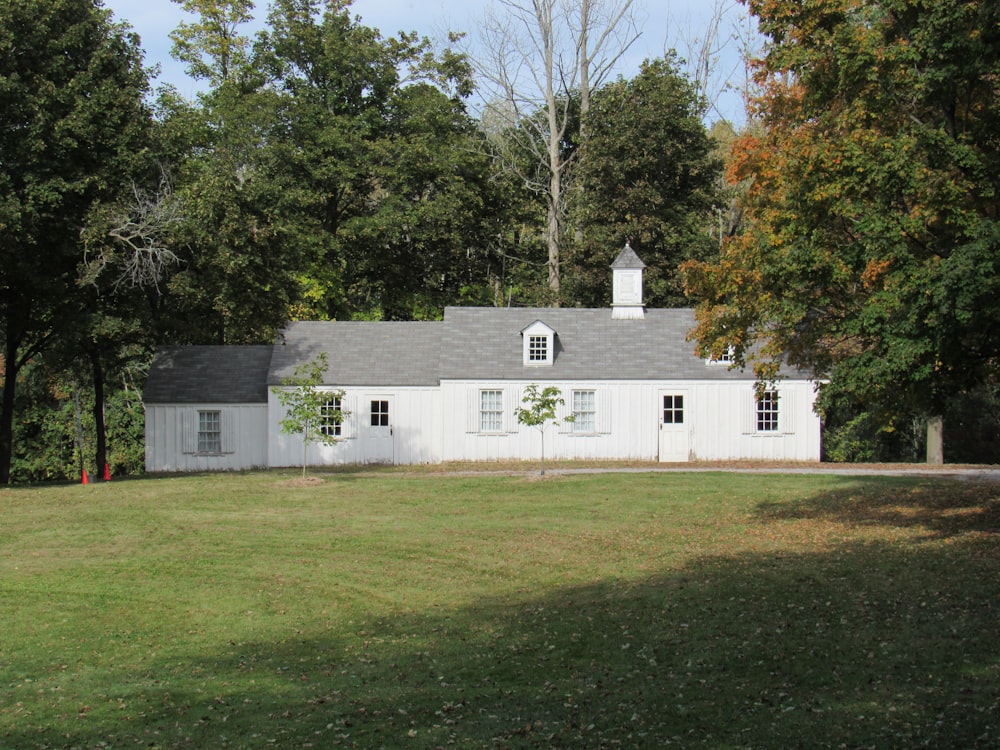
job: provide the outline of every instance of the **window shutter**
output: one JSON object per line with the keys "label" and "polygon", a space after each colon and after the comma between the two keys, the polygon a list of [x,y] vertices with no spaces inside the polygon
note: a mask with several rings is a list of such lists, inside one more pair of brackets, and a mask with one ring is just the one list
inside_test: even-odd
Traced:
{"label": "window shutter", "polygon": [[183,409],[180,415],[181,440],[182,450],[183,453],[191,454],[197,452],[197,438],[198,422],[197,411],[190,409]]}
{"label": "window shutter", "polygon": [[220,444],[221,452],[226,453],[236,453],[237,442],[235,428],[235,416],[232,409],[221,409],[221,427]]}
{"label": "window shutter", "polygon": [[517,419],[517,409],[521,407],[521,388],[509,387],[503,390],[504,408],[503,416],[505,429],[507,433],[513,434],[519,432],[519,423]]}
{"label": "window shutter", "polygon": [[479,388],[470,387],[467,391],[466,396],[467,401],[466,416],[466,433],[476,433],[480,432],[480,412],[481,392]]}
{"label": "window shutter", "polygon": [[341,406],[343,418],[341,422],[341,438],[355,437],[356,433],[357,406],[356,397],[345,394],[341,398]]}
{"label": "window shutter", "polygon": [[791,389],[783,389],[776,391],[778,398],[778,432],[783,433],[791,433],[793,423],[791,416],[794,400]]}
{"label": "window shutter", "polygon": [[609,388],[601,388],[595,390],[596,410],[596,429],[599,434],[611,434],[611,393]]}
{"label": "window shutter", "polygon": [[562,396],[564,403],[556,405],[556,418],[558,421],[557,428],[559,433],[563,434],[572,433],[574,427],[572,422],[566,420],[573,415],[573,390],[570,390]]}
{"label": "window shutter", "polygon": [[754,434],[756,431],[756,417],[757,403],[756,394],[753,386],[751,386],[741,394],[741,406],[740,410],[742,417],[742,430],[743,434]]}

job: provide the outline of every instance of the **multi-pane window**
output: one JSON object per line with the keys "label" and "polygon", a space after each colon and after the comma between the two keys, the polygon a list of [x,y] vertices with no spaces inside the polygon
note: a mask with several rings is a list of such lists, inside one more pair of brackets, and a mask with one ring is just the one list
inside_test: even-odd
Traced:
{"label": "multi-pane window", "polygon": [[497,433],[502,431],[503,419],[503,392],[499,390],[481,390],[480,395],[480,405],[479,420],[481,432]]}
{"label": "multi-pane window", "polygon": [[708,360],[708,364],[720,364],[731,365],[735,360],[735,348],[730,345],[726,351],[718,356],[712,357]]}
{"label": "multi-pane window", "polygon": [[758,432],[773,432],[778,430],[779,403],[778,392],[771,390],[759,394],[756,401],[756,428]]}
{"label": "multi-pane window", "polygon": [[372,400],[370,411],[371,420],[370,422],[371,426],[380,426],[385,427],[389,426],[389,402],[386,400]]}
{"label": "multi-pane window", "polygon": [[549,339],[547,336],[531,335],[528,342],[528,363],[543,363],[549,361],[548,346]]}
{"label": "multi-pane window", "polygon": [[211,453],[220,453],[222,449],[221,430],[221,412],[216,410],[198,412],[198,431],[197,446],[198,452]]}
{"label": "multi-pane window", "polygon": [[680,394],[663,395],[663,424],[684,424],[684,396]]}
{"label": "multi-pane window", "polygon": [[320,433],[328,437],[340,437],[342,434],[342,403],[340,398],[335,396],[329,396],[320,407]]}
{"label": "multi-pane window", "polygon": [[576,390],[572,391],[573,432],[592,433],[596,432],[596,393],[592,390]]}

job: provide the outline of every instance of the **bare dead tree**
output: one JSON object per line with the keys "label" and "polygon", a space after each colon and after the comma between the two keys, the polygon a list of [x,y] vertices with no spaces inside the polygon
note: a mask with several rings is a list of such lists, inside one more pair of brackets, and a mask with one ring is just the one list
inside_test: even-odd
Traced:
{"label": "bare dead tree", "polygon": [[[632,0],[497,0],[494,8],[487,12],[480,29],[480,53],[469,51],[488,105],[483,117],[494,128],[495,157],[529,188],[545,198],[546,210],[545,238],[548,252],[548,285],[557,304],[560,290],[560,246],[565,208],[565,181],[571,159],[563,149],[572,126],[571,110],[574,96],[580,96],[582,115],[589,109],[590,91],[601,86],[639,35],[632,11]],[[514,156],[528,154],[530,165]]]}
{"label": "bare dead tree", "polygon": [[[679,52],[686,75],[694,84],[703,102],[703,115],[718,120],[745,119],[749,87],[751,83],[750,62],[759,52],[762,41],[753,18],[743,10],[737,0],[713,0],[712,5],[707,7],[707,13],[696,21],[689,16],[678,20],[667,30],[665,55],[672,49]],[[743,111],[736,117],[722,102],[727,93],[740,96]]]}
{"label": "bare dead tree", "polygon": [[[101,224],[106,234],[98,241],[87,241],[88,253],[83,272],[83,281],[95,284],[110,267],[117,272],[111,286],[116,289],[123,284],[157,289],[169,267],[180,261],[169,245],[170,231],[183,220],[181,201],[174,193],[168,176],[164,173],[156,190],[150,192],[133,183],[130,199],[126,202],[109,208]],[[89,251],[95,245],[97,250],[91,255]]]}

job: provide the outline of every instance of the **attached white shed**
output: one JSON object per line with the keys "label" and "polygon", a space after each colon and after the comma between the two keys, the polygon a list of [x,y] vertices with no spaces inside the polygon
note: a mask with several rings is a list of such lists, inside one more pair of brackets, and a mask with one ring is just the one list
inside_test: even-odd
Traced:
{"label": "attached white shed", "polygon": [[186,346],[161,348],[153,360],[144,391],[145,419],[145,465],[148,472],[240,470],[267,466],[267,421],[268,403],[266,378],[273,348],[268,346]]}

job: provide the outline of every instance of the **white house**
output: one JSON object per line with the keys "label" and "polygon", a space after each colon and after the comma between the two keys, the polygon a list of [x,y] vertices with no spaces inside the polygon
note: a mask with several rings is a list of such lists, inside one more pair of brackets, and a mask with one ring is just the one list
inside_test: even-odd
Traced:
{"label": "white house", "polygon": [[537,458],[540,431],[517,424],[515,411],[528,384],[558,386],[566,403],[560,416],[576,417],[545,430],[545,455],[552,458],[663,461],[766,459],[793,461],[820,460],[820,419],[814,411],[815,386],[808,376],[791,370],[758,398],[752,375],[696,356],[687,336],[695,321],[691,309],[645,309],[642,303],[642,263],[627,245],[613,265],[613,305],[606,309],[546,308],[446,308],[442,322],[298,322],[289,324],[272,347],[179,347],[162,349],[155,357],[146,386],[146,469],[153,472],[295,466],[302,461],[302,438],[281,433],[283,410],[273,391],[301,364],[325,352],[328,363],[326,388],[344,393],[341,399],[331,398],[326,408],[346,414],[341,424],[331,419],[322,427],[340,439],[334,446],[310,445],[308,461],[313,465],[368,463],[404,464]]}

